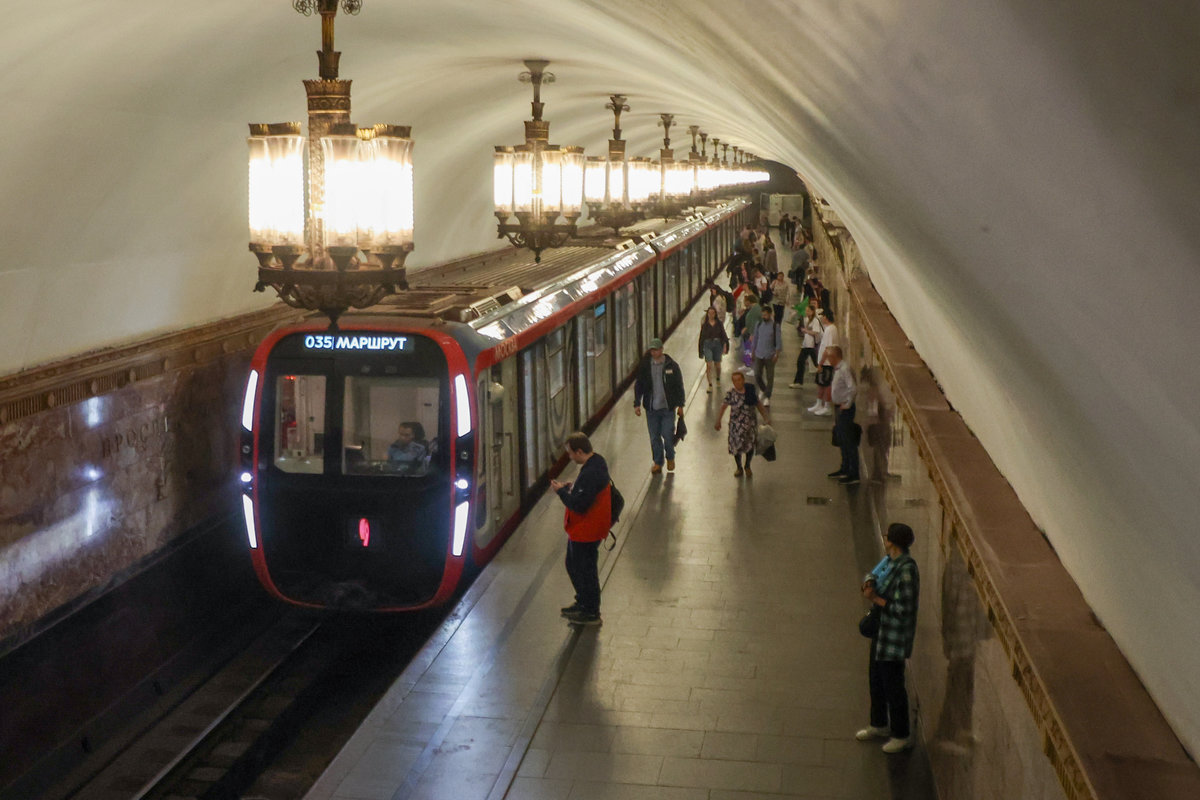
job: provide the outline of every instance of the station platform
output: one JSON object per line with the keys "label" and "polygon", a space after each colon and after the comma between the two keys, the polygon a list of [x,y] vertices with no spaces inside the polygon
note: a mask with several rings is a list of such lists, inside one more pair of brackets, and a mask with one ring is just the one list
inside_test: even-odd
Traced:
{"label": "station platform", "polygon": [[784,326],[785,349],[778,365],[770,417],[779,437],[777,462],[754,459],[753,477],[735,478],[725,432],[712,428],[732,371],[742,363],[727,356],[721,386],[708,395],[696,341],[704,303],[697,304],[667,343],[665,350],[681,364],[688,390],[686,439],[678,446],[676,472],[653,475],[645,419],[634,415],[630,389],[591,438],[627,501],[614,550],[601,552],[602,626],[570,627],[558,612],[574,598],[565,570],[561,501],[548,492],[308,793],[310,800],[389,800],[393,798],[567,800],[744,800],[748,798],[934,798],[927,757],[920,744],[912,751],[888,756],[874,743],[855,742],[854,732],[867,723],[867,644],[855,627],[866,606],[858,591],[861,577],[881,555],[881,545],[853,487],[842,487],[825,477],[839,462],[830,442],[831,419],[806,413],[816,390],[810,375],[803,390],[788,388],[801,342],[792,327]]}

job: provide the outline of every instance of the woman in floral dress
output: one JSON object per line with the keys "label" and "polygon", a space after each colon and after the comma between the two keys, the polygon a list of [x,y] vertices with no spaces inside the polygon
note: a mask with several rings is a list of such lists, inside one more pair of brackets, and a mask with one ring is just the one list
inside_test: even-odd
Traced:
{"label": "woman in floral dress", "polygon": [[[762,415],[765,423],[770,424],[768,410],[759,399],[756,387],[752,385],[747,385],[745,374],[740,371],[734,371],[731,377],[733,386],[725,395],[715,426],[716,430],[720,431],[726,407],[730,409],[730,417],[728,442],[729,452],[734,456],[737,467],[734,477],[753,475],[750,465],[754,452],[757,436],[757,419],[755,415],[755,408]],[[742,458],[745,453],[744,469]]]}

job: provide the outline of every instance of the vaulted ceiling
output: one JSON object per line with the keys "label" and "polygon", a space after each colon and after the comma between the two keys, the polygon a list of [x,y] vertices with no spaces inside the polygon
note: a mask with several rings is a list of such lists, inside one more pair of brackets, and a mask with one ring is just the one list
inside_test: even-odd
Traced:
{"label": "vaulted ceiling", "polygon": [[[632,154],[656,148],[658,111],[792,167],[836,207],[860,245],[876,285],[944,387],[1023,499],[1192,752],[1200,752],[1200,498],[1200,430],[1197,419],[1200,282],[1200,5],[1157,1],[1137,7],[1114,0],[740,0],[366,0],[360,16],[337,18],[343,77],[354,79],[354,121],[412,124],[416,143],[417,248],[411,268],[495,246],[490,180],[491,146],[520,141],[530,98],[516,79],[523,57],[547,57],[559,80],[544,91],[552,141],[600,152],[608,135],[607,94],[625,93],[633,109],[623,123]],[[63,1],[9,4],[0,36],[5,120],[1,157],[0,374],[66,355],[259,307],[270,299],[251,293],[254,261],[246,249],[246,123],[304,118],[302,78],[315,77],[319,23],[296,14],[285,0],[150,3]]]}

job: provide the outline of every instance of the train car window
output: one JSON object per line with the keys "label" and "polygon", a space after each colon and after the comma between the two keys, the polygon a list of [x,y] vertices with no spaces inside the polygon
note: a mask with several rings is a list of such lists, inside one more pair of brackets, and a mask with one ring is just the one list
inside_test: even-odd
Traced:
{"label": "train car window", "polygon": [[278,375],[276,389],[275,438],[275,465],[283,471],[293,473],[320,474],[324,469],[325,407],[326,377],[322,375]]}
{"label": "train car window", "polygon": [[564,330],[561,328],[546,336],[546,356],[549,396],[553,397],[559,394],[565,387],[565,378],[566,372],[564,342],[565,337]]}
{"label": "train car window", "polygon": [[597,356],[604,353],[608,349],[607,314],[607,303],[601,303],[596,306],[594,310],[594,324],[593,333],[594,337],[593,346],[594,348],[593,353]]}
{"label": "train car window", "polygon": [[345,382],[342,473],[349,475],[380,475],[402,477],[421,477],[429,474],[438,450],[440,395],[440,380],[432,377],[387,377],[346,376]]}

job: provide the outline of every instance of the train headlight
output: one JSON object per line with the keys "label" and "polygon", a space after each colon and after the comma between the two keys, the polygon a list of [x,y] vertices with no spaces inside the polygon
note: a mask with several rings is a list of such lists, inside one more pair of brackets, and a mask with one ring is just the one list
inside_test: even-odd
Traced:
{"label": "train headlight", "polygon": [[246,392],[243,405],[242,416],[242,426],[245,431],[252,431],[256,393],[259,376],[257,370],[251,370],[248,379]]}
{"label": "train headlight", "polygon": [[467,527],[469,516],[470,505],[469,501],[460,503],[456,507],[454,517],[454,525],[452,547],[453,556],[461,556],[464,550]]}
{"label": "train headlight", "polygon": [[469,486],[469,481],[465,478],[458,478],[455,482],[455,487],[460,490],[466,490]]}
{"label": "train headlight", "polygon": [[243,495],[243,509],[248,538],[251,549],[257,549],[258,545],[256,528],[255,523],[255,517],[253,500],[247,495]]}
{"label": "train headlight", "polygon": [[247,471],[245,471],[240,474],[240,480],[243,484],[247,485],[251,483],[253,479],[253,474]]}
{"label": "train headlight", "polygon": [[470,402],[465,375],[455,375],[454,385],[456,402],[457,424],[457,433],[459,437],[469,434],[472,429]]}

